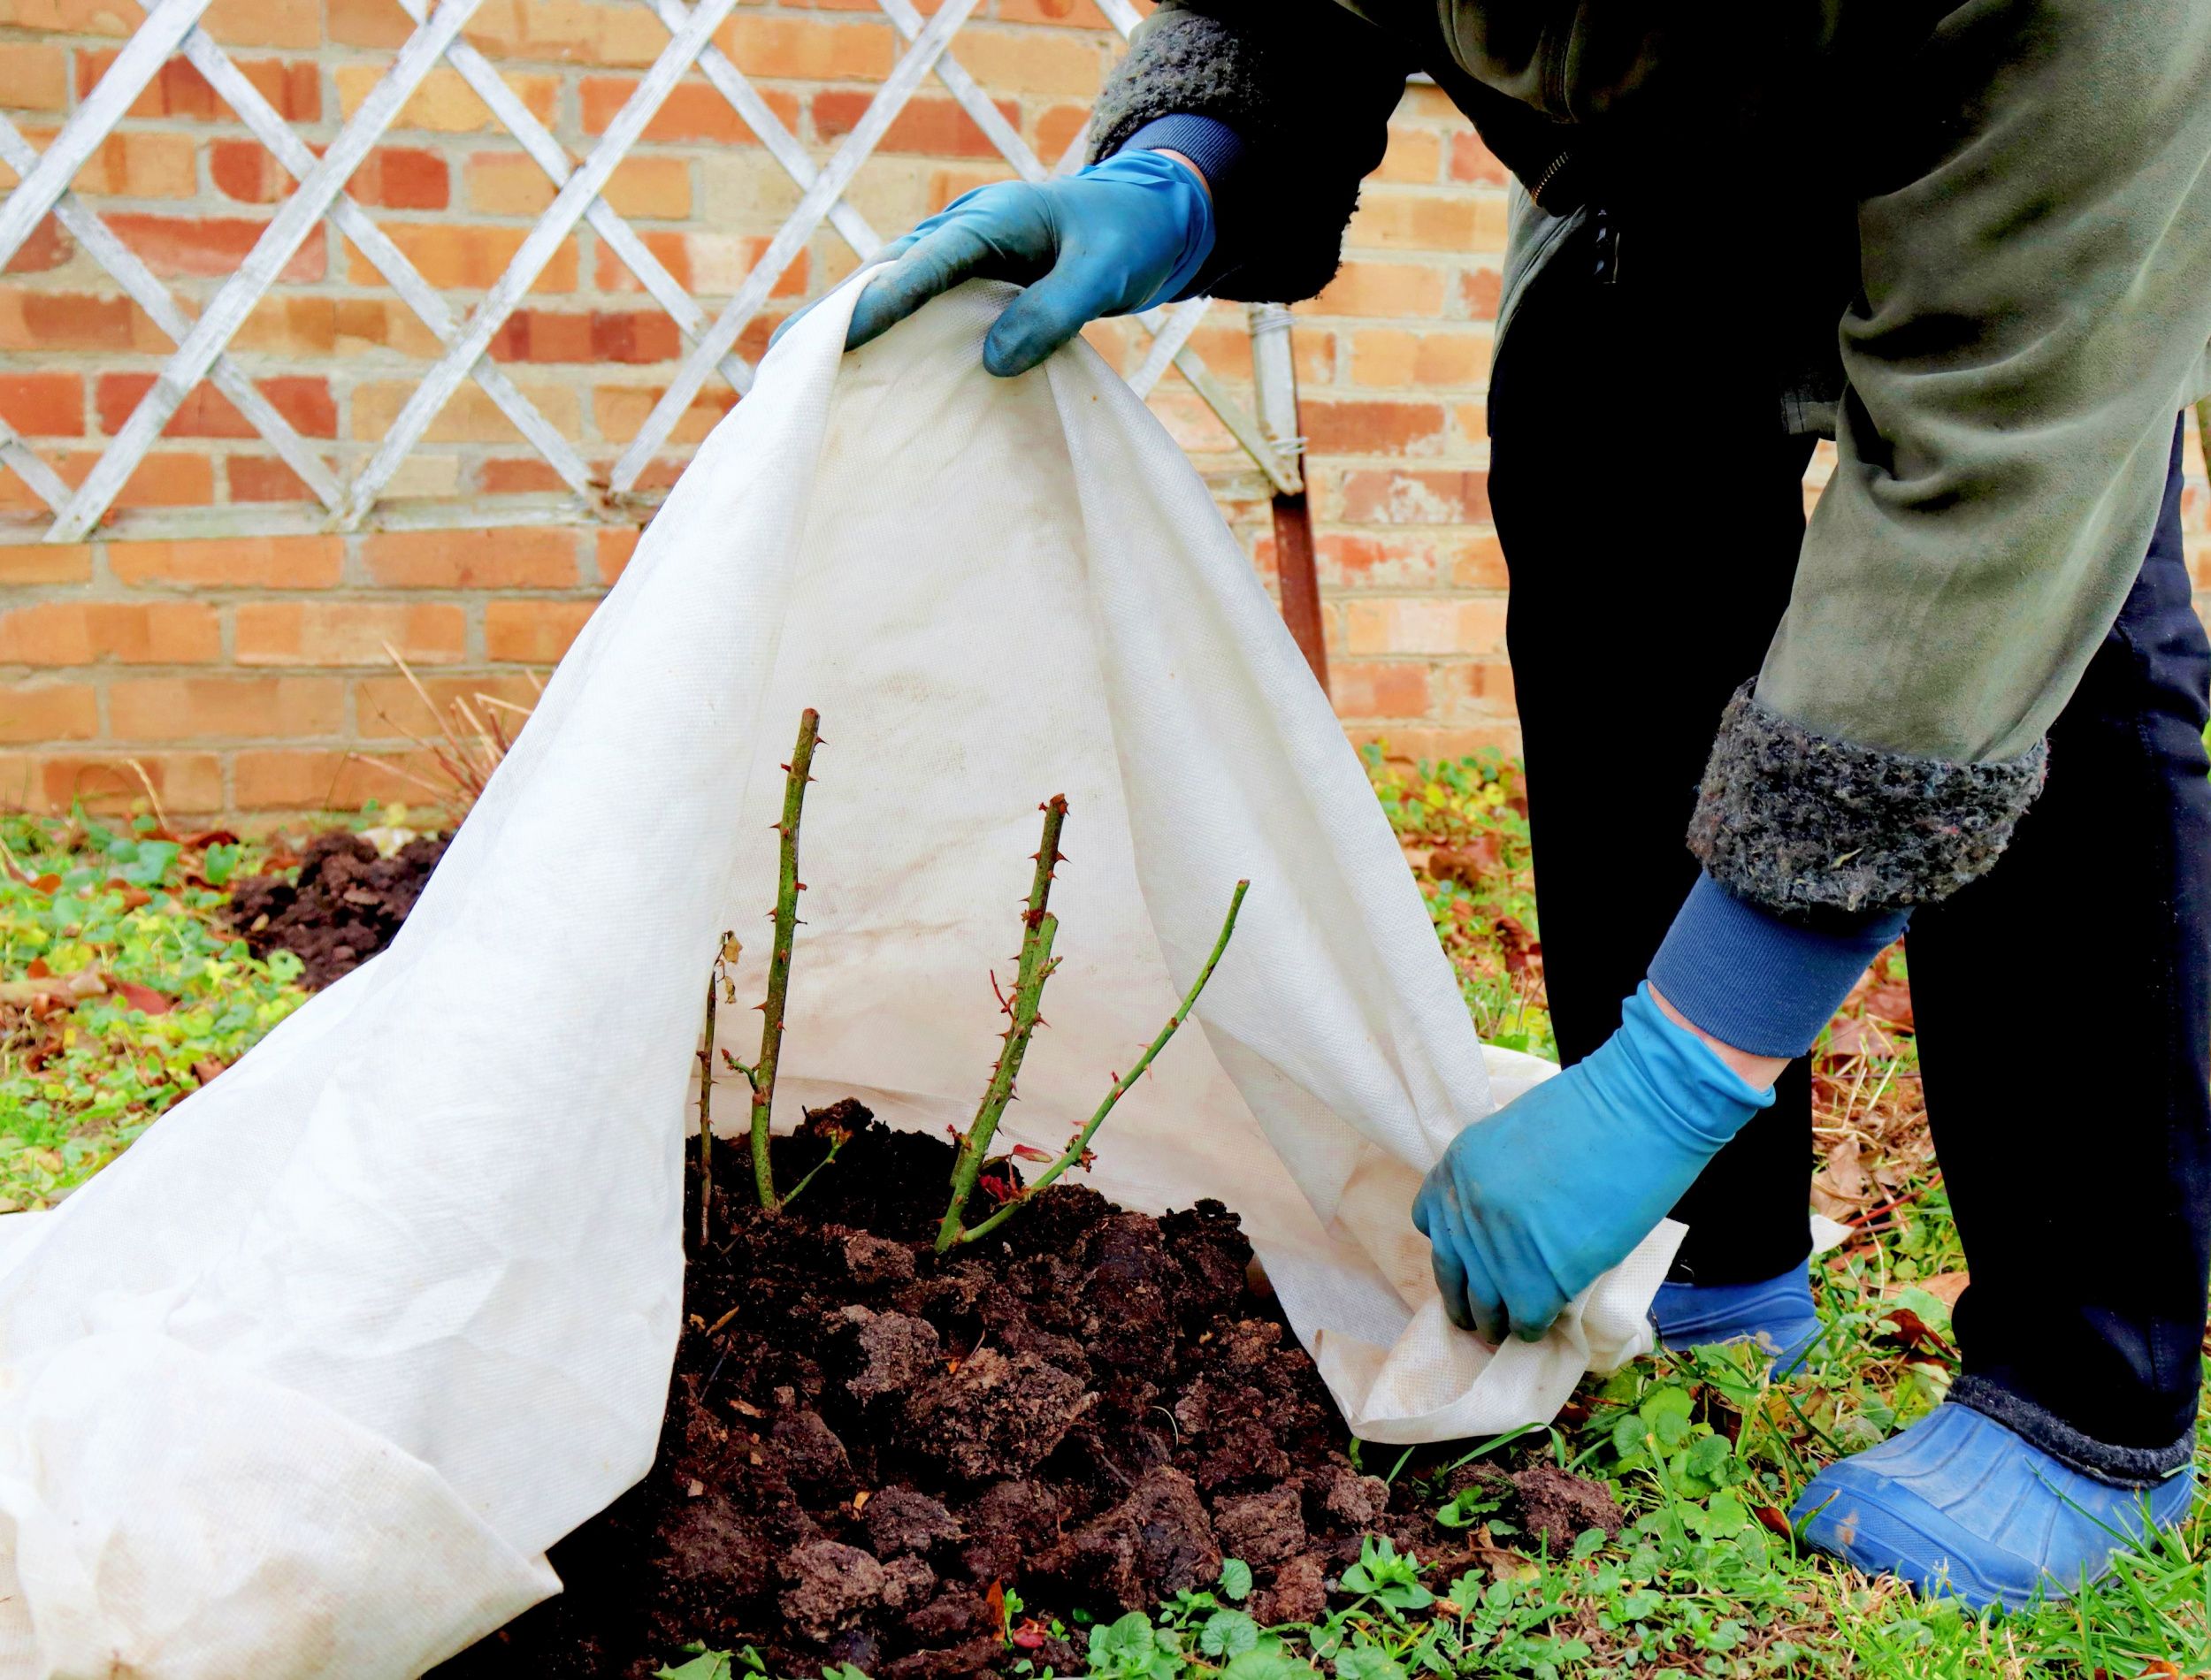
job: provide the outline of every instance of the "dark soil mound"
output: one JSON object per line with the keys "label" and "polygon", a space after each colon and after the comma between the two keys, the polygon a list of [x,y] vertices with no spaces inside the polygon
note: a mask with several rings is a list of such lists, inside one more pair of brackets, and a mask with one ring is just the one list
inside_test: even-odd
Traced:
{"label": "dark soil mound", "polygon": [[1251,1253],[1235,1217],[1216,1202],[1156,1218],[1120,1210],[1088,1188],[1054,1186],[978,1249],[939,1259],[930,1248],[952,1159],[944,1141],[887,1130],[846,1103],[777,1146],[778,1182],[792,1184],[821,1157],[825,1120],[861,1127],[791,1214],[765,1215],[751,1203],[741,1150],[730,1151],[706,1259],[688,1267],[684,1331],[659,1456],[647,1479],[552,1552],[567,1591],[437,1671],[445,1680],[646,1676],[693,1640],[722,1651],[754,1645],[776,1675],[807,1676],[846,1661],[879,1680],[999,1672],[1018,1658],[1080,1674],[1082,1659],[1029,1627],[1009,1649],[996,1588],[1016,1589],[1031,1611],[1114,1615],[1216,1581],[1224,1554],[1252,1565],[1259,1587],[1247,1607],[1266,1621],[1312,1619],[1364,1533],[1381,1531],[1428,1560],[1448,1562],[1465,1544],[1347,1460],[1344,1431],[1308,1357],[1246,1272]]}
{"label": "dark soil mound", "polygon": [[304,964],[303,983],[317,990],[329,985],[387,946],[417,901],[448,844],[449,836],[417,837],[386,859],[361,836],[340,830],[319,834],[306,845],[300,858],[296,885],[279,874],[244,877],[232,886],[230,917],[257,957],[280,948],[294,952]]}

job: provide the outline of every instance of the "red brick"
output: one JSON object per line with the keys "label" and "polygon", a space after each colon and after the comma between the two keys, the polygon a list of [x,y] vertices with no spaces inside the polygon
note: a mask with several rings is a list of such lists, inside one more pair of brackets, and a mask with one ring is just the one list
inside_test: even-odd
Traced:
{"label": "red brick", "polygon": [[[187,218],[118,211],[106,217],[110,227],[158,275],[169,277],[194,276],[223,279],[236,271],[261,236],[266,223],[236,218]],[[326,246],[319,227],[310,233],[280,271],[279,279],[295,284],[317,282],[325,278]]]}
{"label": "red brick", "polygon": [[644,533],[638,530],[601,529],[596,535],[596,558],[599,578],[603,584],[611,586],[626,569]]}
{"label": "red brick", "polygon": [[0,347],[15,350],[162,350],[174,346],[127,297],[16,290],[0,293]]}
{"label": "red brick", "polygon": [[1358,524],[1450,525],[1487,521],[1490,517],[1485,471],[1358,470],[1343,473],[1338,488],[1343,522]]}
{"label": "red brick", "polygon": [[0,42],[0,107],[18,111],[62,111],[67,108],[69,90],[66,50],[63,47],[16,40]]}
{"label": "red brick", "polygon": [[[353,680],[355,714],[359,733],[365,739],[396,740],[434,734],[445,727],[470,728],[465,720],[455,721],[456,706],[463,705],[486,725],[502,730],[510,741],[538,699],[541,685],[526,675],[509,672],[494,674],[477,673],[418,675],[412,679],[397,674],[358,677]],[[427,706],[417,685],[430,697]]]}
{"label": "red brick", "polygon": [[335,44],[377,49],[395,49],[402,46],[417,27],[395,0],[325,0],[325,26],[328,40]]}
{"label": "red brick", "polygon": [[[448,223],[402,222],[385,224],[384,230],[430,285],[444,290],[486,291],[498,283],[528,235],[525,228]],[[557,248],[532,285],[533,293],[565,293],[575,289],[578,268],[576,241],[572,237]],[[384,285],[380,273],[348,241],[347,279],[354,285]]]}
{"label": "red brick", "polygon": [[212,39],[228,46],[313,49],[323,43],[320,0],[212,0],[201,21]]}
{"label": "red brick", "polygon": [[75,437],[84,435],[83,383],[79,373],[13,373],[0,377],[0,418],[18,432],[34,437]]}
{"label": "red brick", "polygon": [[[164,118],[216,122],[236,122],[235,115],[188,60],[180,57],[167,59],[126,113],[133,118]],[[288,122],[318,122],[323,117],[318,65],[310,60],[235,60],[239,69]],[[112,64],[119,50],[103,49],[77,52],[77,84],[80,101],[88,96]]]}
{"label": "red brick", "polygon": [[[336,409],[326,380],[317,376],[274,376],[256,382],[260,391],[293,426],[304,436],[330,439],[336,436]],[[164,436],[241,439],[259,434],[215,386],[204,382],[189,392],[164,431]],[[96,404],[102,429],[111,435],[120,431],[154,382],[155,376],[142,372],[100,375],[96,389]]]}
{"label": "red brick", "polygon": [[511,315],[493,339],[489,354],[501,362],[571,363],[640,364],[675,360],[682,350],[681,334],[671,319],[657,310],[569,311],[524,309]]}
{"label": "red brick", "polygon": [[[691,292],[727,294],[735,292],[771,242],[768,237],[747,237],[725,233],[647,230],[641,234],[642,243],[677,283]],[[600,243],[593,281],[600,291],[641,294],[644,286],[608,246]],[[807,294],[809,257],[803,250],[786,266],[769,292],[771,298],[797,298]],[[739,354],[756,360],[754,352],[741,348]]]}
{"label": "red brick", "polygon": [[177,742],[237,737],[265,739],[339,735],[346,729],[345,684],[336,677],[192,676],[116,680],[109,687],[110,723],[116,738]]}
{"label": "red brick", "polygon": [[1476,536],[1465,538],[1457,544],[1452,558],[1449,581],[1454,588],[1503,590],[1508,586],[1509,577],[1500,541],[1494,536]]}
{"label": "red brick", "polygon": [[1466,129],[1451,136],[1450,174],[1454,181],[1480,182],[1503,187],[1509,178],[1504,168],[1475,133]]}
{"label": "red brick", "polygon": [[90,685],[80,683],[46,682],[24,684],[0,684],[0,742],[11,745],[95,739],[99,729],[96,692]]}
{"label": "red brick", "polygon": [[1384,538],[1345,533],[1321,534],[1316,541],[1316,572],[1323,589],[1431,588],[1436,581],[1435,558],[1425,542],[1403,538]]}
{"label": "red brick", "polygon": [[477,464],[477,486],[483,493],[500,495],[562,492],[567,486],[564,480],[540,457],[493,458]]}
{"label": "red brick", "polygon": [[546,527],[517,527],[479,531],[379,533],[364,539],[362,560],[371,580],[380,586],[491,590],[572,587],[579,582],[578,533],[572,530]]}
{"label": "red brick", "polygon": [[1509,720],[1515,716],[1515,691],[1511,665],[1507,659],[1479,659],[1445,668],[1444,699],[1447,714],[1455,718],[1502,718]]}
{"label": "red brick", "polygon": [[38,223],[0,273],[17,275],[48,272],[65,265],[75,253],[75,242],[50,214]]}
{"label": "red brick", "polygon": [[566,653],[592,612],[595,602],[494,599],[486,604],[484,622],[486,654],[494,661],[554,664]]}
{"label": "red brick", "polygon": [[1343,651],[1350,655],[1435,655],[1503,653],[1506,603],[1500,598],[1442,599],[1432,597],[1354,598],[1343,603]]}
{"label": "red brick", "polygon": [[307,501],[314,499],[312,492],[287,462],[273,455],[232,454],[223,462],[229,499],[233,503],[260,503]]}
{"label": "red brick", "polygon": [[[231,756],[233,802],[242,810],[348,811],[356,809],[371,798],[420,805],[423,796],[420,782],[399,774],[402,768],[420,778],[435,774],[425,755],[412,752],[379,753],[373,760],[353,752],[325,749],[248,748]],[[390,759],[397,768],[379,762]]]}
{"label": "red brick", "polygon": [[1491,267],[1480,267],[1461,273],[1457,284],[1459,306],[1470,319],[1494,321],[1496,317],[1502,294],[1502,274],[1500,270]]}
{"label": "red brick", "polygon": [[1306,312],[1323,315],[1391,317],[1438,316],[1442,311],[1444,292],[1445,270],[1425,266],[1355,260],[1345,262],[1334,280],[1316,299],[1299,307]]}
{"label": "red brick", "polygon": [[1403,454],[1442,439],[1446,426],[1445,410],[1441,404],[1381,401],[1340,401],[1320,399],[1304,401],[1299,410],[1310,452],[1320,454]]}
{"label": "red brick", "polygon": [[106,660],[129,664],[187,664],[212,662],[221,655],[220,627],[213,607],[197,602],[133,603],[50,601],[0,613],[0,663],[48,667],[82,666]]}
{"label": "red brick", "polygon": [[[689,142],[758,143],[756,137],[720,93],[703,81],[679,81],[645,126],[641,138],[647,142],[674,143]],[[639,83],[637,77],[584,77],[579,87],[584,132],[593,136],[604,133]],[[799,106],[795,96],[777,90],[763,89],[761,95],[788,129],[798,125]]]}
{"label": "red brick", "polygon": [[89,544],[65,545],[29,543],[0,546],[0,587],[50,584],[72,584],[89,582],[92,573],[92,551]]}
{"label": "red brick", "polygon": [[1332,661],[1329,673],[1332,701],[1340,717],[1421,719],[1429,712],[1430,698],[1429,668],[1424,664],[1404,662],[1355,662]]}
{"label": "red brick", "polygon": [[344,541],[334,535],[110,543],[108,566],[118,580],[130,586],[172,584],[192,587],[325,588],[340,580]]}
{"label": "red brick", "polygon": [[112,505],[118,508],[203,505],[213,501],[214,479],[212,461],[206,454],[172,450],[150,453],[126,481]]}
{"label": "red brick", "polygon": [[[1000,0],[996,14],[1001,21],[1062,24],[1075,27],[1100,29],[1111,27],[1092,0]],[[925,6],[921,9],[929,11],[934,8]]]}
{"label": "red brick", "polygon": [[777,17],[738,14],[726,20],[715,33],[716,42],[742,73],[752,78],[788,80],[879,82],[889,74],[901,45],[889,23],[858,19],[832,22],[808,17]]}
{"label": "red brick", "polygon": [[455,605],[338,601],[294,602],[246,602],[236,608],[234,626],[235,662],[241,666],[375,666],[389,664],[391,649],[412,662],[453,663],[463,655],[467,643],[464,609]]}
{"label": "red brick", "polygon": [[[371,152],[346,183],[348,195],[363,205],[407,210],[440,210],[450,202],[450,174],[445,160],[432,151],[404,147],[380,149]],[[289,196],[297,183],[257,140],[217,140],[209,149],[210,176],[219,193],[242,202],[275,203]]]}
{"label": "red brick", "polygon": [[[998,157],[997,149],[955,100],[919,95],[909,100],[890,124],[876,150],[883,153],[907,153],[934,157]],[[840,140],[854,130],[874,99],[872,93],[855,90],[826,90],[815,95],[811,104],[815,134],[823,141]],[[1020,114],[1017,101],[1003,100],[995,102],[1008,122],[1019,126]]]}
{"label": "red brick", "polygon": [[225,805],[219,758],[210,752],[50,753],[34,752],[0,754],[0,801],[53,813],[66,812],[78,803],[96,813],[137,810],[146,806],[145,783],[149,782],[170,814],[213,813]]}

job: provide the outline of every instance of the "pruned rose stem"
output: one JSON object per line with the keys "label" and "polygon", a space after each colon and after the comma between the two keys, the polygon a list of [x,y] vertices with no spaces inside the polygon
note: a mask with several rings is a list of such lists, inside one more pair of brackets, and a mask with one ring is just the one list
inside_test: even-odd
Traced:
{"label": "pruned rose stem", "polygon": [[699,1145],[700,1180],[699,1242],[703,1254],[708,1239],[710,1205],[713,1187],[712,1160],[711,1096],[714,1078],[712,1058],[715,1042],[718,992],[726,983],[724,965],[734,960],[738,947],[733,931],[724,931],[709,973],[702,1035],[700,1047]]}
{"label": "pruned rose stem", "polygon": [[777,826],[780,859],[777,892],[759,1058],[752,1067],[744,1069],[752,1088],[750,1141],[759,1204],[765,1210],[778,1207],[769,1150],[769,1125],[781,1045],[796,928],[797,895],[805,889],[798,878],[799,831],[812,758],[818,741],[819,714],[808,707],[802,714],[792,756],[788,765],[782,816]]}
{"label": "pruned rose stem", "polygon": [[[1070,1167],[1084,1159],[1095,1134],[1119,1101],[1143,1074],[1190,1013],[1231,939],[1240,909],[1250,883],[1248,880],[1237,882],[1226,918],[1212,952],[1177,1010],[1128,1073],[1118,1077],[1109,1093],[1059,1158],[1047,1166],[1018,1196],[975,1226],[958,1232],[951,1241],[957,1243],[971,1242],[986,1235],[1009,1217],[1025,1199],[1052,1184]],[[939,1249],[948,1246],[940,1234]]]}
{"label": "pruned rose stem", "polygon": [[1012,1001],[1001,1000],[1001,1008],[1010,1019],[1002,1047],[975,1119],[960,1141],[952,1179],[952,1195],[937,1238],[936,1248],[941,1254],[963,1239],[963,1215],[1006,1104],[1013,1098],[1018,1073],[1037,1023],[1043,989],[1057,964],[1051,952],[1058,924],[1047,909],[1055,863],[1065,860],[1058,847],[1068,809],[1065,795],[1056,795],[1040,807],[1045,815],[1030,890],[1023,913],[1023,934]]}

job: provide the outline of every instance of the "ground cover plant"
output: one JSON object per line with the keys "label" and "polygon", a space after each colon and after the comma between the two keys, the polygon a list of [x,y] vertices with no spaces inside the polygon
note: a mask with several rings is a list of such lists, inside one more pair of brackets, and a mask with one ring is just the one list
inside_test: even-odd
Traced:
{"label": "ground cover plant", "polygon": [[213,1079],[306,998],[303,962],[287,949],[256,953],[229,920],[230,892],[237,883],[296,863],[280,845],[243,839],[223,829],[176,834],[152,813],[110,825],[81,813],[62,822],[0,816],[0,1213],[48,1207],[114,1157],[172,1104]]}
{"label": "ground cover plant", "polygon": [[[1538,1676],[1762,1675],[2092,1680],[2211,1673],[2211,1498],[2177,1533],[2123,1554],[2115,1574],[2082,1597],[2008,1617],[1978,1618],[1798,1550],[1778,1517],[1817,1465],[1905,1426],[1937,1404],[1956,1366],[1948,1319],[1965,1268],[1920,1101],[1907,953],[1896,951],[1861,985],[1815,1054],[1818,1207],[1849,1229],[1815,1274],[1830,1333],[1809,1371],[1779,1386],[1725,1351],[1662,1356],[1586,1386],[1552,1427],[1407,1455],[1333,1434],[1292,1474],[1388,1496],[1381,1512],[1358,1522],[1298,1491],[1309,1551],[1327,1554],[1319,1598],[1285,1607],[1265,1540],[1218,1517],[1207,1490],[1197,1490],[1220,1559],[1211,1579],[1194,1563],[1138,1606],[1089,1583],[988,1592],[966,1656],[976,1672],[1269,1680],[1391,1680],[1427,1674]],[[1549,1048],[1519,772],[1499,758],[1412,767],[1377,756],[1373,773],[1480,1024]],[[1072,1302],[1120,1300],[1117,1244],[1128,1233],[1104,1214],[1084,1231],[1082,1190],[1055,1186],[991,1240],[1022,1256],[962,1318],[932,1298],[868,1310],[923,1318],[954,1358],[987,1306],[1012,1336],[1066,1335],[1050,1316]],[[917,1650],[779,1646],[735,1610],[721,1634],[654,1632],[656,1612],[631,1616],[600,1673],[884,1680]],[[188,980],[184,955],[209,940],[218,965],[235,961],[217,889],[186,888],[187,847],[144,905],[111,913],[158,919],[164,929],[97,943],[118,978],[197,997],[295,1007],[301,990],[249,967]],[[746,1288],[792,1299],[868,1258],[825,1245],[788,1250],[783,1272],[710,1268],[708,1311],[695,1305],[677,1384],[715,1399],[761,1360],[794,1360],[722,1335],[712,1360],[693,1346]],[[904,1218],[917,1283],[931,1265],[952,1145],[922,1139],[935,1154],[910,1175],[930,1191],[903,1211],[850,1209],[838,1198],[884,1176],[826,1174],[795,1210],[769,1217],[750,1197],[720,1196],[716,1241],[740,1253],[743,1231]],[[105,841],[77,826],[10,821],[0,831],[24,872],[102,882],[116,873]],[[88,1075],[45,1096],[53,1148],[80,1134],[88,1146],[39,1196],[64,1192],[117,1148]],[[40,1014],[48,1038],[74,1026],[78,1053],[120,1059],[146,1024],[96,996]],[[853,1491],[827,1514],[863,1539],[900,1447],[855,1427],[845,1446]],[[2053,955],[2051,1036],[2102,1037],[2091,951]],[[1180,1363],[1209,1348],[1175,1316],[1164,1415],[1144,1414],[1174,1462],[1191,1384],[1231,1373]],[[1552,1512],[1528,1471],[1548,1468],[1589,1478],[1619,1505],[1620,1531]],[[11,872],[0,888],[11,942],[0,950],[0,982],[28,978],[27,914],[45,923],[62,910]],[[853,1150],[885,1146],[848,1110],[779,1143],[778,1183],[795,1184],[848,1126]],[[786,1378],[725,1441],[676,1448],[734,1454],[751,1475],[749,1436],[773,1446]],[[1234,1235],[1191,1214],[1202,1234],[1156,1221],[1171,1256],[1234,1254]],[[1023,1294],[1042,1251],[1082,1241],[1074,1275],[1059,1294]],[[1310,1376],[1273,1366],[1264,1388],[1286,1416],[1312,1395]],[[1224,1311],[1229,1323],[1278,1325],[1270,1302],[1247,1287]],[[1465,850],[1496,833],[1496,861],[1427,868],[1435,848]],[[20,1063],[4,1062],[5,1131],[20,1129]],[[669,1487],[704,1527],[719,1504]],[[948,1553],[936,1590],[974,1580]],[[1104,1423],[1102,1397],[1061,1441]],[[134,940],[161,954],[156,968],[134,967]],[[266,854],[242,842],[237,868],[256,870]],[[1091,1500],[1129,1493],[1106,1470]],[[1014,1363],[1024,1348],[1010,1340],[980,1343]],[[577,1537],[559,1561],[584,1582]],[[1051,1544],[1085,1530],[1095,1517],[1061,1524]],[[635,1522],[646,1489],[615,1508]],[[175,1100],[157,1091],[133,1116]],[[876,1517],[887,1533],[899,1501]]]}

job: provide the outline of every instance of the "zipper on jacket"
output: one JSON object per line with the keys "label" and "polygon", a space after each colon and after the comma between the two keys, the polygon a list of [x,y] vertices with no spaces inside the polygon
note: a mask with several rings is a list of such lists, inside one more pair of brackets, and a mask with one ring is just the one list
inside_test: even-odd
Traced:
{"label": "zipper on jacket", "polygon": [[1597,283],[1607,285],[1616,284],[1618,277],[1621,238],[1619,230],[1604,206],[1597,205],[1593,211],[1593,277]]}
{"label": "zipper on jacket", "polygon": [[1570,153],[1566,149],[1560,149],[1545,166],[1529,187],[1530,195],[1539,205],[1543,207],[1543,195],[1562,172],[1569,160]]}

